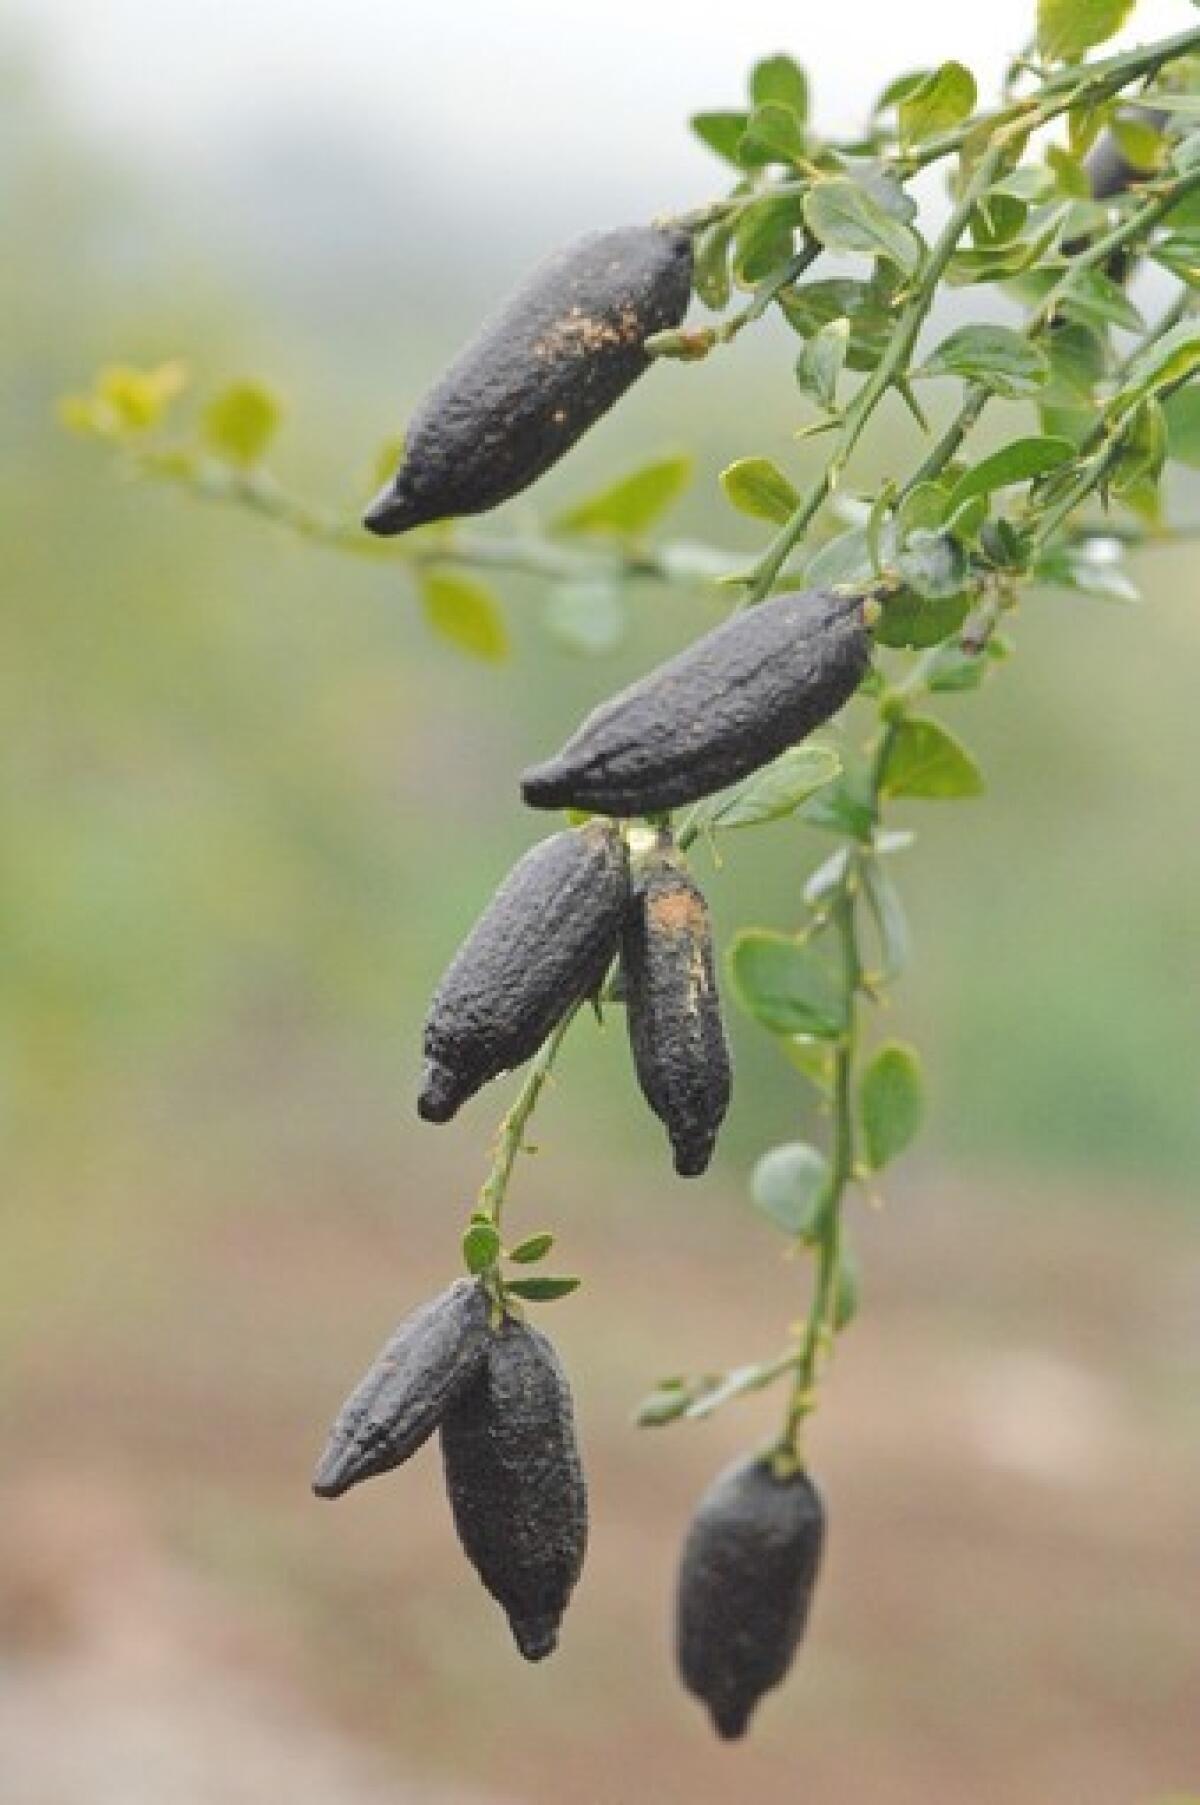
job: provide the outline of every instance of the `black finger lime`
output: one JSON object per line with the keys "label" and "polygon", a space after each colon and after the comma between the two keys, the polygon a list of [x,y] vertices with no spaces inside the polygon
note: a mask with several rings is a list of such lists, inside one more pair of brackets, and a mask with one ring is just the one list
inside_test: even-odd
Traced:
{"label": "black finger lime", "polygon": [[434,1432],[450,1400],[479,1373],[486,1356],[489,1338],[489,1302],[480,1283],[463,1278],[404,1318],[338,1413],[316,1471],[312,1488],[321,1497],[336,1498],[364,1479],[389,1470],[407,1460]]}
{"label": "black finger lime", "polygon": [[456,1398],[440,1424],[447,1492],[461,1543],[487,1589],[503,1607],[520,1653],[532,1662],[543,1658],[556,1647],[560,1623],[583,1564],[587,1537],[587,1493],[576,1437],[569,1383],[551,1344],[543,1334],[525,1324],[507,1320],[491,1337],[487,1360],[477,1379]]}
{"label": "black finger lime", "polygon": [[678,1666],[685,1686],[707,1706],[718,1734],[725,1740],[742,1737],[759,1699],[786,1676],[803,1636],[824,1543],[825,1517],[820,1495],[804,1470],[778,1477],[767,1457],[742,1460],[719,1476],[702,1499],[687,1532],[677,1583],[676,1642]]}
{"label": "black finger lime", "polygon": [[731,1068],[717,988],[709,913],[702,893],[676,858],[656,851],[639,874],[626,917],[621,958],[629,1034],[638,1079],[647,1102],[666,1127],[680,1176],[696,1176],[706,1169],[730,1099]]}
{"label": "black finger lime", "polygon": [[816,591],[782,594],[738,614],[593,711],[555,758],[524,773],[521,788],[526,803],[539,808],[575,807],[614,817],[661,812],[703,798],[750,774],[831,718],[853,694],[868,670],[872,643],[861,599]]}
{"label": "black finger lime", "polygon": [[595,821],[540,841],[510,872],[444,974],[429,1008],[424,1035],[426,1066],[418,1102],[419,1113],[427,1120],[444,1123],[486,1082],[530,1057],[573,1005],[596,988],[616,951],[629,890],[627,850],[619,834],[609,823]]}
{"label": "black finger lime", "polygon": [[545,261],[466,347],[419,406],[408,426],[401,469],[369,507],[363,523],[374,533],[391,536],[440,518],[486,512],[526,488],[567,452],[651,364],[643,343],[650,334],[678,325],[687,309],[692,277],[692,243],[686,234],[670,229],[642,226],[588,234]]}

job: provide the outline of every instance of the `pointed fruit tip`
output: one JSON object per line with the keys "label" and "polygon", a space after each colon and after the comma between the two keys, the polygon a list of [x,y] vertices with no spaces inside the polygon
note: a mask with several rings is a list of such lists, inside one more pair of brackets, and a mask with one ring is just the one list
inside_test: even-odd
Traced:
{"label": "pointed fruit tip", "polygon": [[395,536],[421,523],[421,519],[412,504],[399,489],[397,480],[393,480],[378,493],[363,513],[362,524],[369,532],[382,537]]}
{"label": "pointed fruit tip", "polygon": [[426,1066],[417,1102],[418,1115],[425,1121],[439,1124],[447,1122],[455,1115],[463,1100],[457,1079],[448,1069],[430,1061]]}
{"label": "pointed fruit tip", "polygon": [[536,1662],[546,1658],[556,1649],[558,1642],[558,1620],[545,1617],[520,1621],[510,1617],[509,1622],[512,1634],[520,1653],[527,1661]]}
{"label": "pointed fruit tip", "polygon": [[710,1712],[713,1724],[719,1738],[724,1741],[737,1741],[746,1735],[752,1708],[738,1707],[721,1707],[712,1706]]}

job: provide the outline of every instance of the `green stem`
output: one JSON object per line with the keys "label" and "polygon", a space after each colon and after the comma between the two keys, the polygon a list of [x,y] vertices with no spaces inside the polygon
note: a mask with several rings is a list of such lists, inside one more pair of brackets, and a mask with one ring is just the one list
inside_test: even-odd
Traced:
{"label": "green stem", "polygon": [[940,280],[981,194],[986,190],[1007,151],[1007,139],[1003,134],[982,158],[939,237],[929,251],[913,294],[906,304],[884,354],[855,395],[843,418],[830,460],[748,575],[744,605],[753,605],[766,597],[786,562],[831,491],[872,414],[896,376],[904,372]]}
{"label": "green stem", "polygon": [[184,487],[201,500],[244,508],[310,542],[359,557],[406,566],[414,571],[442,565],[521,573],[556,582],[608,577],[618,580],[641,579],[668,585],[692,582],[673,571],[669,545],[660,548],[617,546],[585,551],[530,534],[491,536],[452,526],[428,529],[402,541],[382,542],[367,535],[356,518],[319,511],[284,489],[267,470],[241,471],[219,464],[181,469],[174,451],[149,449],[132,452],[134,467],[148,475]]}
{"label": "green stem", "polygon": [[576,1004],[559,1023],[532,1063],[512,1104],[501,1121],[489,1171],[479,1192],[477,1208],[488,1215],[499,1230],[509,1184],[517,1158],[524,1144],[525,1130],[548,1080],[563,1042],[581,1005]]}
{"label": "green stem", "polygon": [[845,1025],[835,1053],[830,1171],[815,1237],[816,1264],[810,1307],[799,1348],[786,1363],[792,1370],[783,1431],[774,1451],[776,1461],[786,1468],[803,1464],[801,1440],[804,1421],[815,1407],[815,1393],[823,1358],[833,1334],[841,1259],[841,1217],[844,1194],[854,1175],[855,1149],[853,1089],[857,1046],[857,997],[862,978],[856,927],[857,870],[853,858],[830,907],[840,946]]}
{"label": "green stem", "polygon": [[[1023,336],[1031,340],[1047,326],[1068,290],[1081,273],[1104,264],[1113,253],[1151,230],[1185,195],[1200,186],[1200,170],[1189,171],[1074,258],[1022,327]],[[942,436],[901,492],[901,499],[916,486],[939,475],[956,454],[992,395],[986,384],[968,384],[961,408]],[[1155,335],[1165,329],[1161,321]],[[1169,324],[1178,323],[1173,316]]]}

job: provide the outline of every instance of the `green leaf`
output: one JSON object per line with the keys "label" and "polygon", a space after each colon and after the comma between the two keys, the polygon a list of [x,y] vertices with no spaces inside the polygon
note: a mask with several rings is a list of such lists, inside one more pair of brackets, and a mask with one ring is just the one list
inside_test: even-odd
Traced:
{"label": "green leaf", "polygon": [[637,1427],[649,1427],[662,1426],[676,1420],[686,1412],[692,1400],[692,1390],[682,1381],[677,1380],[662,1383],[639,1403],[634,1414],[634,1421]]}
{"label": "green leaf", "polygon": [[973,758],[951,733],[934,720],[923,717],[908,717],[899,724],[889,750],[884,768],[882,790],[888,796],[940,800],[949,800],[975,796],[983,792],[982,776]]}
{"label": "green leaf", "polygon": [[823,408],[832,409],[836,404],[837,383],[846,362],[850,331],[850,321],[842,316],[823,327],[804,345],[796,364],[796,380],[804,391],[813,395]]}
{"label": "green leaf", "polygon": [[728,965],[732,989],[743,1009],[770,1032],[783,1035],[806,1034],[830,1040],[845,1031],[846,1002],[828,969],[796,938],[767,930],[745,929],[736,936],[729,950]]}
{"label": "green leaf", "polygon": [[641,534],[657,520],[687,487],[693,475],[693,459],[685,453],[654,459],[558,514],[551,522],[552,530],[565,533],[629,536]]}
{"label": "green leaf", "polygon": [[1078,61],[1087,50],[1108,40],[1119,30],[1133,9],[1134,0],[1038,0],[1037,17],[1037,44],[1042,55],[1050,61]]}
{"label": "green leaf", "polygon": [[873,630],[876,642],[890,648],[927,648],[939,644],[962,627],[970,606],[970,596],[957,592],[940,598],[926,597],[911,589],[903,589],[885,597],[882,613]]}
{"label": "green leaf", "polygon": [[911,947],[907,919],[899,890],[877,857],[869,857],[862,860],[861,871],[864,895],[874,923],[880,950],[880,975],[885,982],[892,982],[908,965]]}
{"label": "green leaf", "polygon": [[873,284],[846,278],[836,278],[799,284],[782,290],[778,297],[778,304],[789,324],[806,340],[833,320],[844,317],[850,321],[846,364],[853,370],[865,371],[873,368],[882,354],[894,329],[894,322],[886,302]]}
{"label": "green leaf", "polygon": [[1175,234],[1155,244],[1151,251],[1152,258],[1192,287],[1200,287],[1200,232],[1193,230],[1186,233]]}
{"label": "green leaf", "polygon": [[896,556],[896,567],[908,586],[927,599],[940,601],[960,595],[969,577],[968,559],[962,546],[950,534],[919,529],[911,534],[908,541]]}
{"label": "green leaf", "polygon": [[230,385],[210,401],[203,414],[203,435],[209,447],[230,462],[243,467],[251,467],[261,460],[280,423],[281,411],[277,398],[265,387],[251,380]]}
{"label": "green leaf", "polygon": [[867,1163],[872,1170],[880,1170],[907,1148],[919,1130],[924,1110],[923,1086],[919,1059],[913,1048],[899,1044],[891,1044],[880,1049],[864,1071],[860,1086],[859,1105],[864,1148]]}
{"label": "green leaf", "polygon": [[1069,318],[1085,325],[1102,327],[1112,326],[1132,332],[1145,331],[1145,322],[1140,312],[1120,286],[1101,271],[1093,269],[1072,274],[1058,302],[1059,310]]}
{"label": "green leaf", "polygon": [[778,524],[784,524],[799,505],[800,497],[788,479],[769,458],[758,456],[739,460],[722,471],[719,479],[728,499],[735,508],[748,515]]}
{"label": "green leaf", "polygon": [[623,591],[619,582],[600,577],[555,585],[547,598],[543,618],[547,630],[558,642],[574,652],[595,656],[611,652],[621,641],[626,631],[627,616]]}
{"label": "green leaf", "polygon": [[721,221],[700,235],[696,243],[693,272],[693,286],[702,303],[712,311],[722,311],[728,304],[731,292],[731,280],[729,258],[734,229],[732,221]]}
{"label": "green leaf", "polygon": [[918,374],[926,376],[951,375],[982,383],[995,393],[1012,398],[1024,398],[1036,393],[1049,379],[1049,365],[1045,354],[1014,330],[999,325],[979,324],[958,328],[939,344]]}
{"label": "green leaf", "polygon": [[773,274],[790,259],[794,252],[795,232],[802,218],[802,203],[797,195],[764,199],[740,215],[735,228],[734,273],[739,282],[751,285]]}
{"label": "green leaf", "polygon": [[91,394],[65,397],[60,404],[60,417],[71,430],[110,436],[146,432],[161,424],[171,403],[188,386],[187,366],[177,359],[149,369],[142,369],[127,365],[106,365],[98,371]]}
{"label": "green leaf", "polygon": [[1183,321],[1157,340],[1143,347],[1130,362],[1116,400],[1122,405],[1149,396],[1186,379],[1200,366],[1200,322]]}
{"label": "green leaf", "polygon": [[1137,603],[1140,599],[1139,592],[1113,553],[1116,543],[1107,539],[1052,547],[1039,558],[1033,574],[1038,582],[1107,601],[1125,604]]}
{"label": "green leaf", "polygon": [[533,1264],[543,1259],[553,1246],[555,1237],[551,1232],[541,1232],[525,1239],[509,1251],[508,1256],[510,1261],[520,1264]]}
{"label": "green leaf", "polygon": [[983,653],[964,650],[960,644],[942,644],[926,677],[926,686],[932,693],[962,693],[980,687],[991,664],[1004,656],[1001,642],[993,636]]}
{"label": "green leaf", "polygon": [[1068,439],[1044,436],[1031,436],[1015,440],[970,469],[958,480],[950,496],[947,511],[951,514],[966,501],[1039,476],[1071,460],[1075,448]]}
{"label": "green leaf", "polygon": [[777,102],[787,106],[803,124],[808,115],[808,82],[803,70],[791,57],[784,54],[777,54],[757,62],[751,73],[750,82],[751,99],[756,106]]}
{"label": "green leaf", "polygon": [[790,1237],[803,1238],[811,1234],[819,1219],[821,1204],[828,1191],[830,1170],[828,1162],[818,1149],[804,1142],[781,1144],[762,1155],[753,1169],[750,1184],[752,1198],[756,1206]]}
{"label": "green leaf", "polygon": [[870,585],[874,581],[875,575],[865,528],[856,526],[828,541],[814,552],[805,567],[805,580],[808,587],[826,589],[840,587],[855,589]]}
{"label": "green leaf", "polygon": [[419,584],[422,603],[428,621],[437,633],[473,656],[488,662],[501,662],[508,656],[509,646],[505,627],[492,592],[474,579],[444,570],[429,570],[420,572]]}
{"label": "green leaf", "polygon": [[899,109],[899,134],[904,145],[910,145],[949,129],[970,116],[975,107],[977,96],[976,83],[970,71],[961,62],[949,61],[927,75],[901,98]]}
{"label": "green leaf", "polygon": [[703,809],[705,827],[728,830],[755,826],[790,815],[820,789],[834,780],[841,771],[841,760],[831,748],[811,743],[790,748],[761,770],[740,784],[714,797]]}
{"label": "green leaf", "polygon": [[582,1282],[579,1277],[530,1277],[506,1280],[504,1289],[508,1292],[529,1302],[551,1302],[567,1296],[579,1288]]}
{"label": "green leaf", "polygon": [[1167,398],[1164,404],[1164,414],[1167,425],[1169,457],[1191,468],[1200,468],[1200,387],[1187,386]]}
{"label": "green leaf", "polygon": [[501,1238],[493,1223],[473,1220],[463,1238],[462,1247],[464,1262],[468,1271],[476,1276],[495,1266],[501,1250]]}
{"label": "green leaf", "polygon": [[804,217],[812,235],[829,248],[883,258],[910,276],[919,265],[922,253],[921,241],[911,228],[892,217],[863,186],[847,177],[834,177],[815,182],[804,198]]}
{"label": "green leaf", "polygon": [[772,162],[794,163],[805,155],[805,141],[801,120],[791,107],[778,102],[770,102],[755,107],[739,145],[739,159],[746,166],[756,166]]}
{"label": "green leaf", "polygon": [[690,121],[691,129],[707,147],[724,160],[739,168],[738,148],[748,120],[747,112],[714,111],[695,114]]}
{"label": "green leaf", "polygon": [[871,841],[874,825],[874,813],[870,800],[860,792],[860,781],[847,771],[840,777],[817,792],[800,810],[802,819],[810,825],[846,835],[866,843]]}

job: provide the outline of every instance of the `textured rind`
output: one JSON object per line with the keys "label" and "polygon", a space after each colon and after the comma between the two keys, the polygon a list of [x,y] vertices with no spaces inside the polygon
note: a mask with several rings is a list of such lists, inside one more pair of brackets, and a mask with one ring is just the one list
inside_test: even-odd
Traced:
{"label": "textured rind", "polygon": [[597,987],[616,950],[629,891],[628,854],[620,834],[607,822],[590,822],[540,841],[510,872],[448,967],[431,1002],[423,1043],[428,1060],[417,1109],[426,1120],[445,1121],[488,1080],[530,1058],[570,1007]]}
{"label": "textured rind", "polygon": [[651,364],[642,344],[650,334],[678,325],[687,310],[692,278],[692,240],[685,234],[651,225],[587,234],[544,261],[466,347],[418,407],[407,429],[404,460],[395,478],[371,504],[364,522],[374,533],[392,535],[433,520],[489,510],[527,487],[553,465]]}
{"label": "textured rind", "polygon": [[621,942],[629,1034],[638,1079],[646,1101],[668,1130],[677,1173],[696,1177],[706,1169],[731,1096],[731,1065],[721,1015],[708,910],[699,888],[671,857],[656,855],[642,872],[634,888]]}
{"label": "textured rind", "polygon": [[314,1475],[313,1488],[319,1497],[335,1498],[366,1478],[386,1472],[410,1458],[431,1436],[451,1399],[478,1375],[486,1357],[489,1338],[489,1302],[480,1282],[462,1279],[412,1312],[402,1321],[338,1413]]}
{"label": "textured rind", "polygon": [[703,1497],[689,1527],[682,1556],[677,1589],[676,1646],[679,1669],[685,1685],[707,1706],[719,1735],[727,1740],[742,1736],[760,1697],[784,1679],[802,1639],[820,1563],[824,1537],[824,1511],[819,1493],[805,1472],[776,1478],[767,1459],[756,1457],[736,1464],[720,1475]]}
{"label": "textured rind", "polygon": [[592,712],[555,758],[526,772],[521,783],[525,802],[540,808],[578,807],[615,817],[653,813],[699,800],[750,774],[832,717],[852,695],[868,669],[872,641],[864,622],[861,598],[812,591],[781,594],[735,616]]}
{"label": "textured rind", "polygon": [[476,1382],[458,1397],[442,1421],[441,1438],[447,1490],[460,1542],[487,1589],[505,1610],[518,1649],[527,1660],[540,1660],[555,1648],[559,1625],[583,1564],[587,1538],[587,1494],[575,1432],[569,1383],[549,1340],[529,1325],[508,1320],[492,1335],[487,1361]]}

